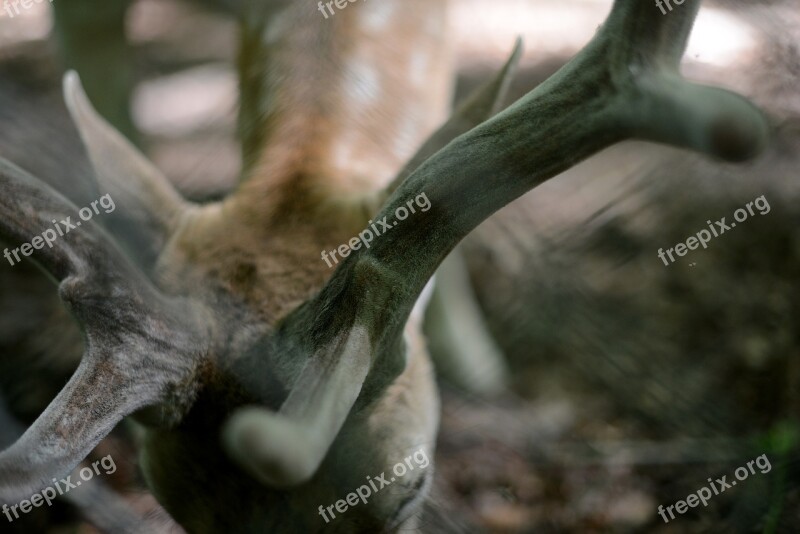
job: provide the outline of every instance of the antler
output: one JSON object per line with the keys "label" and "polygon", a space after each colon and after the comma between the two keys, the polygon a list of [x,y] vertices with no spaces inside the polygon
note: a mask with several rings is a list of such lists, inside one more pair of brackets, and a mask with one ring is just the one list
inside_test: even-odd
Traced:
{"label": "antler", "polygon": [[[426,316],[429,333],[429,343],[437,368],[443,376],[452,379],[473,391],[488,395],[500,394],[507,385],[507,373],[503,359],[484,323],[459,251],[455,249],[440,267]],[[523,51],[522,40],[518,38],[509,59],[494,77],[467,97],[455,111],[449,120],[428,139],[379,197],[381,206],[409,175],[430,157],[444,147],[455,138],[494,116],[502,107]],[[464,327],[458,332],[454,325]]]}
{"label": "antler", "polygon": [[146,272],[151,269],[156,257],[172,234],[181,218],[192,205],[183,199],[163,174],[121,134],[98,114],[86,96],[77,72],[71,71],[64,76],[64,99],[85,146],[92,164],[98,188],[119,202],[119,209],[108,215],[106,219],[110,229],[129,253]]}
{"label": "antler", "polygon": [[[326,454],[359,394],[370,367],[370,358],[373,348],[367,333],[363,328],[355,327],[342,336],[331,341],[309,360],[296,381],[290,395],[276,415],[259,408],[244,408],[231,418],[224,433],[227,448],[234,458],[253,475],[264,483],[276,487],[286,487],[300,484],[313,476]],[[354,381],[358,386],[352,387]]]}
{"label": "antler", "polygon": [[[584,50],[554,76],[499,115],[462,136],[427,161],[392,196],[378,217],[390,216],[409,199],[425,192],[434,208],[416,215],[415,224],[387,234],[370,248],[348,258],[350,263],[375,262],[385,271],[401,278],[410,293],[416,296],[445,254],[463,237],[495,211],[542,182],[615,142],[630,138],[650,140],[688,148],[736,162],[753,156],[765,147],[769,128],[762,114],[746,100],[727,91],[692,84],[680,78],[677,67],[700,2],[665,17],[649,5],[631,0],[617,0],[607,22]],[[411,255],[415,262],[404,261]]]}
{"label": "antler", "polygon": [[492,117],[499,112],[518,67],[519,61],[523,52],[522,38],[518,38],[509,58],[501,69],[493,78],[470,94],[455,111],[446,123],[442,126],[427,140],[384,191],[382,202],[386,200],[419,166],[454,139]]}
{"label": "antler", "polygon": [[[83,488],[83,491],[66,493],[64,499],[74,504],[89,521],[103,531],[132,533],[137,532],[151,532],[155,526],[153,518],[147,518],[134,511],[123,498],[118,495],[101,480],[95,480],[91,486]],[[7,410],[3,396],[0,394],[0,450],[12,444],[22,435],[24,428]]]}
{"label": "antler", "polygon": [[[192,377],[206,350],[207,332],[199,326],[201,310],[187,301],[161,295],[141,273],[133,267],[105,233],[93,222],[79,222],[80,227],[56,240],[51,248],[44,247],[31,258],[58,283],[60,296],[83,327],[85,334],[85,354],[76,372],[58,396],[18,441],[0,455],[0,501],[16,501],[41,489],[54,477],[68,474],[122,418],[144,407],[164,402],[162,415],[166,424],[178,417],[192,395]],[[69,201],[37,179],[0,158],[0,235],[17,244],[28,241],[57,219],[62,220],[75,216],[77,209]]]}
{"label": "antler", "polygon": [[[307,347],[308,361],[280,415],[253,408],[234,418],[226,430],[226,442],[233,456],[261,478],[274,483],[293,484],[311,476],[327,452],[321,445],[332,442],[357,400],[362,407],[371,402],[406,366],[402,330],[419,295],[439,264],[463,237],[497,210],[529,190],[611,144],[632,138],[668,143],[732,161],[740,161],[756,155],[766,144],[769,129],[763,115],[746,100],[727,91],[692,84],[679,77],[678,66],[700,2],[689,2],[666,17],[642,0],[617,0],[608,19],[588,46],[560,71],[509,108],[449,143],[402,181],[375,219],[393,220],[396,209],[425,193],[433,208],[415,214],[413,224],[405,224],[376,238],[371,247],[351,252],[319,295],[285,320],[283,331],[303,330],[316,333],[314,347]],[[276,447],[278,434],[291,428],[295,437],[316,433],[314,447]],[[307,415],[324,411],[331,417],[324,429],[308,427],[314,420]],[[314,383],[322,395],[301,389]],[[359,370],[348,375],[344,370],[352,366]],[[292,399],[305,396],[302,404]],[[303,404],[302,411],[291,408]]]}

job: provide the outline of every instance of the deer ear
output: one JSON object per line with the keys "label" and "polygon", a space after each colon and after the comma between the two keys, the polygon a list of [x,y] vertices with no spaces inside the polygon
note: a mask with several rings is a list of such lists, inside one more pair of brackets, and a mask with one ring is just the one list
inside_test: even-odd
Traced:
{"label": "deer ear", "polygon": [[102,218],[103,222],[137,260],[146,266],[151,265],[176,226],[181,216],[189,207],[189,203],[185,201],[161,172],[119,132],[98,114],[89,101],[76,72],[70,71],[65,75],[63,85],[65,102],[85,146],[94,171],[100,196],[110,195],[111,202],[106,201],[103,206],[106,212]]}

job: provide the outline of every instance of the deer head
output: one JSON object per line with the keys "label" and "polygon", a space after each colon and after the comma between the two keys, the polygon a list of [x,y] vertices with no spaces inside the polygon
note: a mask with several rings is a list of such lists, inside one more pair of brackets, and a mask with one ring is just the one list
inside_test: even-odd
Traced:
{"label": "deer head", "polygon": [[[240,118],[244,168],[239,186],[226,200],[199,206],[183,200],[162,175],[92,109],[75,74],[65,78],[65,98],[94,165],[99,190],[117,200],[106,230],[91,222],[39,252],[34,259],[57,283],[61,297],[85,331],[85,355],[74,377],[30,429],[0,456],[0,500],[22,499],[72,470],[123,417],[132,414],[148,426],[142,464],[155,495],[189,531],[379,531],[409,525],[431,479],[431,467],[416,469],[328,524],[318,512],[421,449],[431,458],[437,429],[437,396],[430,365],[419,337],[419,315],[413,312],[438,265],[463,237],[491,214],[530,189],[613,143],[632,138],[672,144],[736,162],[755,155],[766,143],[768,127],[762,115],[747,101],[726,91],[692,84],[679,77],[678,66],[700,2],[691,2],[667,16],[640,0],[618,0],[594,40],[557,74],[504,111],[496,113],[520,50],[518,46],[506,66],[422,143],[447,111],[451,84],[446,42],[443,37],[445,2],[386,0],[348,4],[325,19],[311,2],[269,9],[253,1],[242,25]],[[48,186],[6,161],[0,164],[0,233],[16,243],[26,242],[52,220],[74,214],[78,209]],[[389,221],[369,245],[345,250],[334,270],[319,258],[375,224]],[[421,197],[430,204],[401,223],[399,213]]]}

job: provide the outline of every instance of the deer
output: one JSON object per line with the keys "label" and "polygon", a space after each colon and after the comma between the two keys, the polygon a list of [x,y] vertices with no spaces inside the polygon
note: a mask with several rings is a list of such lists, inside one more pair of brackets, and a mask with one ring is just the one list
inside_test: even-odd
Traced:
{"label": "deer", "polygon": [[[650,2],[615,0],[607,19],[589,43],[553,76],[504,110],[501,103],[522,50],[518,42],[502,69],[451,114],[452,69],[445,28],[447,1],[386,0],[354,4],[323,19],[315,2],[247,3],[240,30],[240,131],[243,167],[238,186],[224,199],[204,204],[187,201],[139,150],[95,111],[76,72],[64,76],[64,99],[92,163],[98,190],[113,197],[118,208],[102,222],[93,220],[31,257],[57,286],[60,299],[83,330],[85,351],[75,374],[35,422],[0,457],[0,502],[18,502],[67,474],[128,415],[146,427],[140,460],[147,483],[161,504],[187,532],[389,532],[418,526],[435,465],[415,470],[327,524],[318,511],[420,449],[432,458],[438,429],[438,397],[434,372],[419,331],[435,270],[467,234],[509,202],[605,148],[629,138],[667,144],[735,163],[755,158],[770,141],[770,122],[752,103],[732,92],[687,81],[678,69],[700,2],[689,2],[665,17]],[[0,235],[15,247],[79,209],[56,190],[5,159],[0,159]],[[398,209],[424,194],[432,207],[345,256],[332,270],[319,257],[379,220],[393,219]]]}

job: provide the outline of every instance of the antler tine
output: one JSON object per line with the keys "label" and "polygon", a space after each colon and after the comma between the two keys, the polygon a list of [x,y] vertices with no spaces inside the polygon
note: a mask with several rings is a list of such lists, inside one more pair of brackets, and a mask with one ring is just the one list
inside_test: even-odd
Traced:
{"label": "antler tine", "polygon": [[28,431],[13,445],[0,455],[0,501],[12,502],[38,491],[50,483],[51,478],[67,475],[113,428],[123,417],[157,398],[145,387],[132,387],[133,378],[125,377],[121,381],[115,369],[105,368],[93,359],[85,359],[66,386]]}
{"label": "antler tine", "polygon": [[[319,356],[332,339],[349,338],[348,332],[364,329],[369,343],[358,351],[340,350],[336,356],[343,361],[362,361],[362,350],[372,346],[368,377],[363,381],[360,373],[341,381],[330,375],[317,388],[350,388],[337,394],[335,425],[326,426],[324,443],[330,443],[358,397],[360,406],[370,402],[406,365],[401,333],[416,300],[442,260],[464,236],[490,215],[529,190],[611,144],[632,137],[672,144],[731,160],[749,158],[765,146],[769,130],[763,115],[746,100],[723,90],[694,85],[677,77],[677,64],[700,4],[692,1],[665,17],[641,0],[616,0],[611,16],[586,48],[551,78],[498,115],[451,142],[412,173],[389,199],[376,219],[393,220],[396,209],[424,193],[432,206],[428,211],[415,213],[414,220],[378,237],[370,247],[351,252],[319,295],[285,321],[287,325],[321,333],[309,365],[322,366]],[[247,426],[232,425],[233,441],[247,442],[247,451],[279,471],[297,462],[297,454],[311,454],[310,450],[274,447],[284,426],[266,411],[250,412]],[[305,398],[304,404],[321,411],[331,396],[315,394],[302,379],[295,386],[289,398]],[[311,422],[302,416],[291,421],[300,428]],[[303,465],[317,465],[317,448],[312,459]]]}
{"label": "antler tine", "polygon": [[258,408],[245,408],[236,413],[227,424],[224,433],[225,447],[235,460],[263,483],[275,487],[289,487],[303,483],[314,475],[361,392],[361,387],[369,371],[372,349],[368,334],[363,327],[356,326],[324,347],[319,353],[310,358],[293,387],[290,395],[277,414]]}
{"label": "antler tine", "polygon": [[[86,221],[80,228],[54,241],[52,248],[44,247],[32,257],[59,283],[60,295],[84,328],[86,350],[80,366],[63,390],[20,439],[0,455],[0,501],[18,500],[46,486],[52,477],[67,475],[123,417],[145,406],[156,404],[175,392],[176,386],[187,386],[204,350],[206,334],[199,326],[199,310],[183,301],[164,297],[134,268],[97,225]],[[70,202],[37,179],[0,158],[0,234],[14,242],[21,242],[41,233],[44,226],[50,227],[52,218],[63,218],[78,211]],[[187,406],[175,406],[176,413]]]}
{"label": "antler tine", "polygon": [[480,86],[464,100],[448,121],[433,134],[429,138],[384,191],[383,202],[387,199],[413,171],[417,169],[422,163],[457,137],[490,118],[500,111],[503,102],[508,92],[509,87],[516,73],[519,61],[524,49],[522,39],[518,37],[508,60],[496,75],[486,83]]}
{"label": "antler tine", "polygon": [[[103,531],[114,532],[152,532],[152,522],[129,507],[127,502],[101,481],[97,479],[90,487],[81,492],[74,492],[65,494],[64,498],[76,506],[89,521]],[[0,393],[0,451],[13,443],[23,434],[25,429],[7,410],[3,397]],[[0,500],[0,504],[11,504]]]}
{"label": "antler tine", "polygon": [[[72,207],[69,201],[32,176],[5,159],[0,158],[0,190],[4,191],[0,199],[0,213],[5,214],[0,223],[0,231],[14,242],[25,242],[35,235],[42,234],[42,227],[52,227],[52,220],[64,220],[68,216],[74,216],[78,209]],[[52,247],[42,248],[36,256],[38,262],[56,280],[61,281],[70,276],[88,271],[87,255],[79,252],[80,248],[91,249],[91,233],[83,232],[70,239],[55,240]]]}
{"label": "antler tine", "polygon": [[151,269],[157,256],[174,231],[182,216],[194,206],[182,198],[165,176],[119,132],[95,110],[84,91],[78,73],[71,71],[64,76],[63,91],[66,105],[83,141],[94,170],[95,180],[100,190],[109,194],[120,204],[120,209],[106,216],[107,225],[129,254],[145,270]]}
{"label": "antler tine", "polygon": [[678,68],[686,47],[688,39],[703,0],[688,0],[679,11],[671,12],[668,17],[651,4],[644,2],[615,1],[614,6],[602,30],[603,37],[613,43],[607,60],[616,72],[624,77],[624,70],[635,64],[648,65],[674,70]]}

